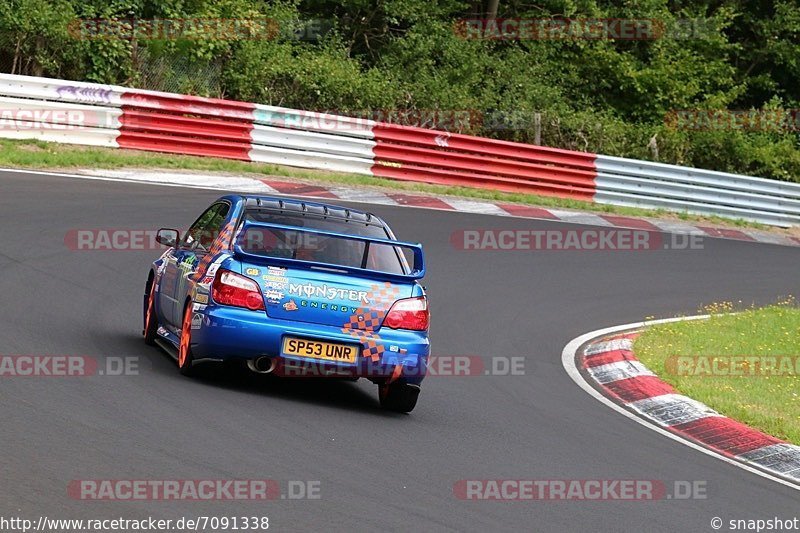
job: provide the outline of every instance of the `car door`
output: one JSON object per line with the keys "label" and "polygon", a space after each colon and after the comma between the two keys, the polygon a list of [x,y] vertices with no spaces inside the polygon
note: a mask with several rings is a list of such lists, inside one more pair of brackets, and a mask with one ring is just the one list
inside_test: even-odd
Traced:
{"label": "car door", "polygon": [[231,206],[226,202],[218,202],[209,207],[194,223],[184,235],[177,247],[171,250],[165,260],[165,266],[161,284],[160,303],[164,320],[175,329],[180,328],[182,322],[183,306],[189,286],[189,279],[195,272],[199,263],[207,253],[220,231]]}

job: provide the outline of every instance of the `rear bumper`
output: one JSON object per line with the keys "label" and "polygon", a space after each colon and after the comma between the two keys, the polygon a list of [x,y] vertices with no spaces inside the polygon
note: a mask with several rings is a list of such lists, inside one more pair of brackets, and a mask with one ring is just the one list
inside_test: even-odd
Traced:
{"label": "rear bumper", "polygon": [[[420,384],[425,377],[430,349],[427,333],[383,328],[377,332],[345,331],[338,327],[269,318],[264,311],[258,312],[218,305],[211,305],[199,313],[203,318],[197,329],[192,331],[192,351],[195,359],[245,360],[264,356],[277,359],[278,366],[276,373],[288,376],[361,377],[380,379],[391,376],[411,384]],[[359,346],[361,355],[354,364],[322,361],[303,357],[282,354],[283,337],[288,336]]]}

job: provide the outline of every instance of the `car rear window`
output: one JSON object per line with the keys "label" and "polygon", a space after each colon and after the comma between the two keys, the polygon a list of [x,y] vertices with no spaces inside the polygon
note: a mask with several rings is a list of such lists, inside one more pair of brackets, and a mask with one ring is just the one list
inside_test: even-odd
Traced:
{"label": "car rear window", "polygon": [[[250,227],[240,234],[238,242],[244,251],[253,254],[268,257],[295,259],[347,267],[365,268],[388,273],[399,274],[406,274],[402,251],[395,246],[371,243],[367,250],[367,243],[349,239],[288,230]],[[385,239],[390,237],[384,228],[379,225],[333,218],[325,218],[312,215],[297,215],[259,210],[247,210],[243,221],[277,224]]]}

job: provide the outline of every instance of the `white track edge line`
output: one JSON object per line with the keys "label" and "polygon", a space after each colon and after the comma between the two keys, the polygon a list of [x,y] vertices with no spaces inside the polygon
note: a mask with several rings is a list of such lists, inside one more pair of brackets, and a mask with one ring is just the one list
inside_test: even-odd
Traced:
{"label": "white track edge line", "polygon": [[605,328],[586,333],[570,341],[564,348],[562,352],[562,365],[569,376],[577,385],[595,399],[628,418],[660,434],[691,448],[752,473],[796,490],[800,491],[800,486],[756,468],[750,466],[733,458],[727,457],[710,449],[688,440],[629,411],[606,397],[585,380],[575,363],[578,350],[584,344],[596,338],[626,330],[639,329],[652,325],[683,321],[707,319],[710,315],[697,315],[699,316],[682,317],[633,323]]}

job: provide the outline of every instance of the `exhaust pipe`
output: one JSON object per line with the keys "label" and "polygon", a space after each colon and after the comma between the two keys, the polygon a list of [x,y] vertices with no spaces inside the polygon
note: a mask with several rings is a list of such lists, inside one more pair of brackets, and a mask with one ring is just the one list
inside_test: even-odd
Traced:
{"label": "exhaust pipe", "polygon": [[270,357],[264,356],[247,360],[247,365],[250,370],[256,373],[263,374],[267,374],[271,373],[275,370],[277,363],[275,359]]}

